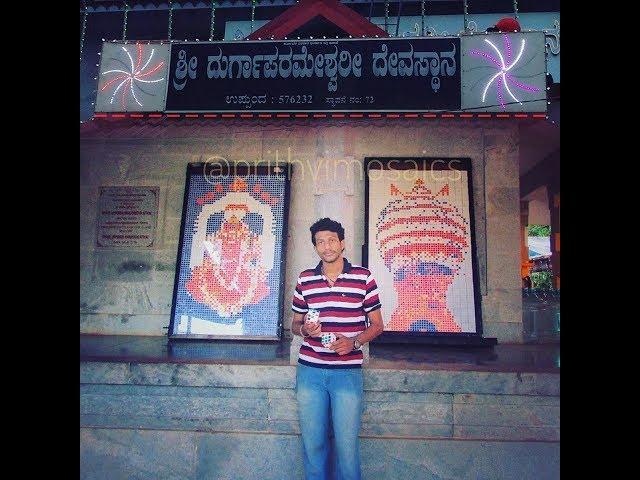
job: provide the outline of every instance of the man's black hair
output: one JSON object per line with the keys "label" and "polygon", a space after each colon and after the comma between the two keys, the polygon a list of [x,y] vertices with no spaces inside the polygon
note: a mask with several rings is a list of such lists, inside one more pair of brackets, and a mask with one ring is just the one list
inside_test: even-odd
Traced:
{"label": "man's black hair", "polygon": [[311,235],[311,239],[314,246],[316,245],[315,234],[320,231],[329,231],[337,233],[338,237],[340,241],[344,240],[345,232],[344,228],[340,223],[329,218],[325,217],[317,221],[310,227]]}

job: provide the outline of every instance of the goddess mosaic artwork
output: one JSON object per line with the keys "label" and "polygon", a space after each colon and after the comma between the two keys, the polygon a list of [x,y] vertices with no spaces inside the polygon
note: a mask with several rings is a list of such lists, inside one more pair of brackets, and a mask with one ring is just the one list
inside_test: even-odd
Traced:
{"label": "goddess mosaic artwork", "polygon": [[285,226],[284,217],[287,180],[285,175],[270,174],[228,175],[216,177],[196,172],[190,172],[188,180],[179,268],[171,332],[172,336],[181,335],[193,336],[278,337],[280,314],[280,300],[282,240]]}

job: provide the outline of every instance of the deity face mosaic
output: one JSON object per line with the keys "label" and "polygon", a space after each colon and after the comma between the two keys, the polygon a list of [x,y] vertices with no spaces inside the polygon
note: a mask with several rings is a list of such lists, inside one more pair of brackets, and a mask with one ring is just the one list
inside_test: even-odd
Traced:
{"label": "deity face mosaic", "polygon": [[435,172],[428,170],[404,171],[402,175],[397,171],[383,169],[375,171],[375,181],[370,174],[369,193],[369,215],[368,250],[369,268],[384,286],[381,293],[381,303],[388,306],[385,330],[400,332],[417,332],[476,333],[476,321],[471,244],[471,223],[468,192],[470,176],[467,171],[455,170],[451,176],[447,170]]}

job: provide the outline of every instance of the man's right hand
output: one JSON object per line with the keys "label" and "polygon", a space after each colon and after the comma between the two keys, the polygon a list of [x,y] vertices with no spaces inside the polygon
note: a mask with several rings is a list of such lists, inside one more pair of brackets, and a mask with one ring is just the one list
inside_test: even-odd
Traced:
{"label": "man's right hand", "polygon": [[321,333],[321,326],[320,322],[311,322],[305,321],[301,329],[301,333],[303,333],[302,330],[308,335],[314,337],[319,337]]}

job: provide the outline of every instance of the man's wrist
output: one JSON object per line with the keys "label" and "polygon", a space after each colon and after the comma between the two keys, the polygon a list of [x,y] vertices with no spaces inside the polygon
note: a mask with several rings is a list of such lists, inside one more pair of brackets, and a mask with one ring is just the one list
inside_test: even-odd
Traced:
{"label": "man's wrist", "polygon": [[362,342],[356,337],[353,338],[353,349],[355,350],[359,349],[362,345]]}
{"label": "man's wrist", "polygon": [[304,338],[308,337],[309,335],[303,331],[304,325],[305,324],[301,324],[300,329],[300,335]]}

